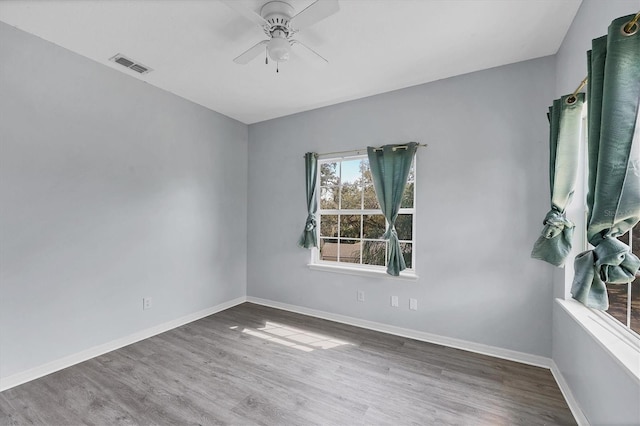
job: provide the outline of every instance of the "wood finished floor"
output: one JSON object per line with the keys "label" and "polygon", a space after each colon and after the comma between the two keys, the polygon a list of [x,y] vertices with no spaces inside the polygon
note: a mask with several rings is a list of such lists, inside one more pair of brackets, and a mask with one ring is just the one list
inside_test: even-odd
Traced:
{"label": "wood finished floor", "polygon": [[0,393],[0,425],[40,424],[55,425],[189,425],[193,424],[276,425],[533,425],[576,424],[550,372],[544,369],[260,306],[246,303]]}

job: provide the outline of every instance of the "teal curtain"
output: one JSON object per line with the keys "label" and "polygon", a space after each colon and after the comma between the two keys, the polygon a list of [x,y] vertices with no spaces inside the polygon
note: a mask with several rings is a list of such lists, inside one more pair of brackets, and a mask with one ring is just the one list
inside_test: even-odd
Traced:
{"label": "teal curtain", "polygon": [[587,231],[587,238],[594,248],[578,255],[575,260],[575,275],[571,291],[573,297],[587,306],[603,310],[608,308],[607,284],[624,284],[632,282],[640,266],[640,260],[630,251],[628,246],[617,239],[640,221],[640,124],[638,118],[640,99],[640,31],[628,35],[622,28],[634,17],[630,15],[613,21],[606,36],[593,40],[592,49],[588,54],[588,118],[589,122],[588,139],[589,174],[587,204],[589,209]]}
{"label": "teal curtain", "polygon": [[317,233],[316,229],[317,225],[316,221],[317,203],[317,199],[316,195],[317,189],[317,154],[310,152],[305,154],[305,173],[306,189],[307,211],[308,213],[304,229],[299,239],[298,244],[301,247],[309,249],[313,247],[317,247]]}
{"label": "teal curtain", "polygon": [[543,223],[544,227],[540,236],[535,243],[531,254],[532,258],[542,260],[557,266],[562,266],[571,249],[574,229],[574,224],[566,218],[565,210],[573,197],[579,162],[579,148],[582,110],[584,103],[584,94],[580,93],[575,96],[568,95],[554,101],[549,110],[548,116],[550,123],[550,161],[549,165],[550,179],[551,209],[547,214]]}
{"label": "teal curtain", "polygon": [[412,142],[404,145],[386,145],[380,148],[367,147],[369,163],[376,195],[381,207],[382,212],[388,224],[388,228],[382,238],[389,240],[387,273],[396,277],[406,267],[395,227],[395,223],[400,207],[409,172],[418,144]]}

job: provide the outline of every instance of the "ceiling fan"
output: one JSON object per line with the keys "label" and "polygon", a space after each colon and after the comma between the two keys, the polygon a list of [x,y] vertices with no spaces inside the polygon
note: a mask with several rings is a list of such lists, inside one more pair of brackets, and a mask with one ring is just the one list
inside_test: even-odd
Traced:
{"label": "ceiling fan", "polygon": [[[268,64],[269,57],[277,63],[289,61],[293,45],[299,45],[307,49],[317,57],[326,62],[328,61],[312,49],[293,37],[301,29],[312,25],[336,13],[339,9],[338,0],[317,0],[304,9],[297,13],[291,4],[287,1],[281,0],[269,1],[262,6],[259,14],[244,6],[236,0],[222,0],[232,9],[260,26],[268,38],[259,42],[235,58],[234,62],[240,64],[246,64],[258,56],[265,49],[265,63]],[[277,66],[276,71],[280,72]]]}

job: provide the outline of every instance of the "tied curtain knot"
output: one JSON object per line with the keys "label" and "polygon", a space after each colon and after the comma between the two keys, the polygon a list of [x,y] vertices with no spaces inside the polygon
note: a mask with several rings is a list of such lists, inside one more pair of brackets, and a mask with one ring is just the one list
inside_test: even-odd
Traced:
{"label": "tied curtain knot", "polygon": [[397,230],[396,232],[395,226],[392,226],[387,229],[387,231],[383,234],[382,238],[386,240],[393,240],[397,241],[398,239]]}
{"label": "tied curtain knot", "polygon": [[317,224],[316,217],[314,213],[309,213],[306,220],[305,229],[306,232],[314,231],[316,228]]}
{"label": "tied curtain knot", "polygon": [[550,210],[543,221],[544,227],[541,234],[544,238],[549,239],[555,238],[557,236],[561,233],[565,234],[565,239],[567,236],[570,242],[573,231],[574,225],[571,221],[567,219],[564,212],[561,212],[555,209]]}
{"label": "tied curtain knot", "polygon": [[615,238],[606,236],[593,250],[588,250],[575,257],[575,276],[572,286],[571,292],[574,298],[589,307],[597,309],[605,310],[609,307],[606,289],[606,283],[615,284],[624,284],[632,282],[640,267],[640,259],[632,253],[628,246]]}
{"label": "tied curtain knot", "polygon": [[389,241],[389,249],[388,268],[387,273],[393,276],[398,276],[400,272],[406,268],[406,264],[405,262],[395,226],[390,226],[383,235],[382,238]]}
{"label": "tied curtain knot", "polygon": [[554,208],[546,214],[544,222],[544,227],[532,250],[531,257],[537,259],[542,260],[556,266],[563,266],[571,250],[572,246],[572,239],[575,225],[565,217],[565,213]]}

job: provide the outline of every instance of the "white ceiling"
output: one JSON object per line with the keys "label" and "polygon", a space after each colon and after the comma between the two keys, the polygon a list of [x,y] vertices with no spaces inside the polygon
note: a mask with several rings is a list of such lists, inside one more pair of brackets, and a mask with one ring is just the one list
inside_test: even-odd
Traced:
{"label": "white ceiling", "polygon": [[[280,66],[280,73],[275,73],[275,64],[265,65],[262,55],[247,65],[236,65],[232,59],[265,37],[261,29],[219,0],[30,0],[0,1],[0,20],[153,85],[248,124],[448,77],[556,53],[582,0],[340,0],[340,12],[300,32],[296,37],[330,60],[328,65],[305,53],[300,46],[293,46],[299,56]],[[154,69],[150,74],[141,75],[108,60],[118,52]],[[236,0],[258,12],[266,0]],[[314,0],[288,0],[298,12]]]}

